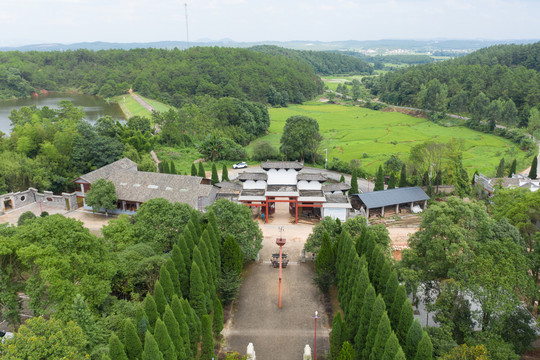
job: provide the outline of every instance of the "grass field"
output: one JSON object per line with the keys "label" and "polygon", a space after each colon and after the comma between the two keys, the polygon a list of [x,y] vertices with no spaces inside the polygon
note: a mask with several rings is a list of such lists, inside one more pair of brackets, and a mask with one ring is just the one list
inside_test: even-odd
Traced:
{"label": "grass field", "polygon": [[530,161],[525,159],[525,153],[520,150],[511,142],[503,138],[478,132],[464,127],[446,127],[435,124],[426,120],[395,112],[381,112],[358,107],[311,102],[303,105],[292,105],[286,108],[269,108],[271,123],[268,135],[258,139],[248,146],[248,152],[252,152],[253,146],[259,141],[267,141],[277,148],[287,118],[294,115],[303,115],[315,118],[319,122],[320,132],[324,138],[321,149],[327,148],[329,161],[335,157],[345,161],[360,159],[363,168],[372,173],[394,153],[402,159],[407,159],[410,150],[413,146],[429,140],[446,143],[453,139],[463,140],[463,157],[464,165],[471,174],[477,169],[487,175],[493,175],[502,156],[508,161],[518,158],[518,168],[525,169]]}
{"label": "grass field", "polygon": [[[123,111],[127,118],[132,116],[151,117],[151,113],[136,101],[128,94],[125,95],[117,96],[111,99],[113,101],[118,103]],[[138,95],[157,110],[161,112],[166,111],[172,107],[162,103],[156,100],[154,100],[144,97],[139,94]]]}

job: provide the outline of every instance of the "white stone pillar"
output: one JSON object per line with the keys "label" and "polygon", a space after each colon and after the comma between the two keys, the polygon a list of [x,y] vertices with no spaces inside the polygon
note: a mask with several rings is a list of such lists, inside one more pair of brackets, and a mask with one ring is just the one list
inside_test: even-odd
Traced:
{"label": "white stone pillar", "polygon": [[384,205],[381,209],[381,217],[384,217]]}
{"label": "white stone pillar", "polygon": [[303,358],[303,360],[312,360],[311,349],[309,345],[306,345],[304,349]]}
{"label": "white stone pillar", "polygon": [[256,360],[256,356],[253,343],[249,343],[247,347],[246,356],[247,360]]}

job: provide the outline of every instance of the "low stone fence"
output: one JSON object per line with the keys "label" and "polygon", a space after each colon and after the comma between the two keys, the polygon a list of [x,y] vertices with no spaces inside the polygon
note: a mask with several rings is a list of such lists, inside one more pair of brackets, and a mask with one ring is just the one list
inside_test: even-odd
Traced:
{"label": "low stone fence", "polygon": [[39,193],[37,189],[33,188],[29,188],[28,190],[0,195],[0,214],[13,209],[17,209],[30,204],[37,203],[43,203],[49,206],[53,206],[68,211],[75,210],[78,206],[76,193],[63,193],[60,195],[55,195],[49,191],[44,191],[43,193]]}

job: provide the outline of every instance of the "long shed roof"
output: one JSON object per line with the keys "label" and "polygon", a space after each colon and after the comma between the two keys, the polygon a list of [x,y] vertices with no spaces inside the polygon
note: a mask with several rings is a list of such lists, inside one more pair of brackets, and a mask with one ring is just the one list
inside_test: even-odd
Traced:
{"label": "long shed roof", "polygon": [[408,203],[419,201],[428,200],[430,197],[419,187],[407,187],[405,188],[401,188],[356,194],[368,209],[377,208],[399,204]]}

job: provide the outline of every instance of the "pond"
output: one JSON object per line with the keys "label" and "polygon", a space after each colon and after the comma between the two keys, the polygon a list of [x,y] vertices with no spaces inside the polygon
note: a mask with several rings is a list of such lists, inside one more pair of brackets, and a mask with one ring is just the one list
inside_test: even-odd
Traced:
{"label": "pond", "polygon": [[35,105],[39,107],[47,106],[54,109],[58,108],[58,103],[62,100],[72,101],[75,106],[84,108],[87,120],[93,122],[102,117],[108,115],[116,119],[122,120],[126,119],[119,105],[115,103],[108,104],[105,100],[95,96],[78,94],[54,94],[41,95],[37,98],[23,99],[0,101],[0,131],[9,134],[11,130],[11,123],[9,116],[12,110],[20,108],[24,106],[30,106]]}

